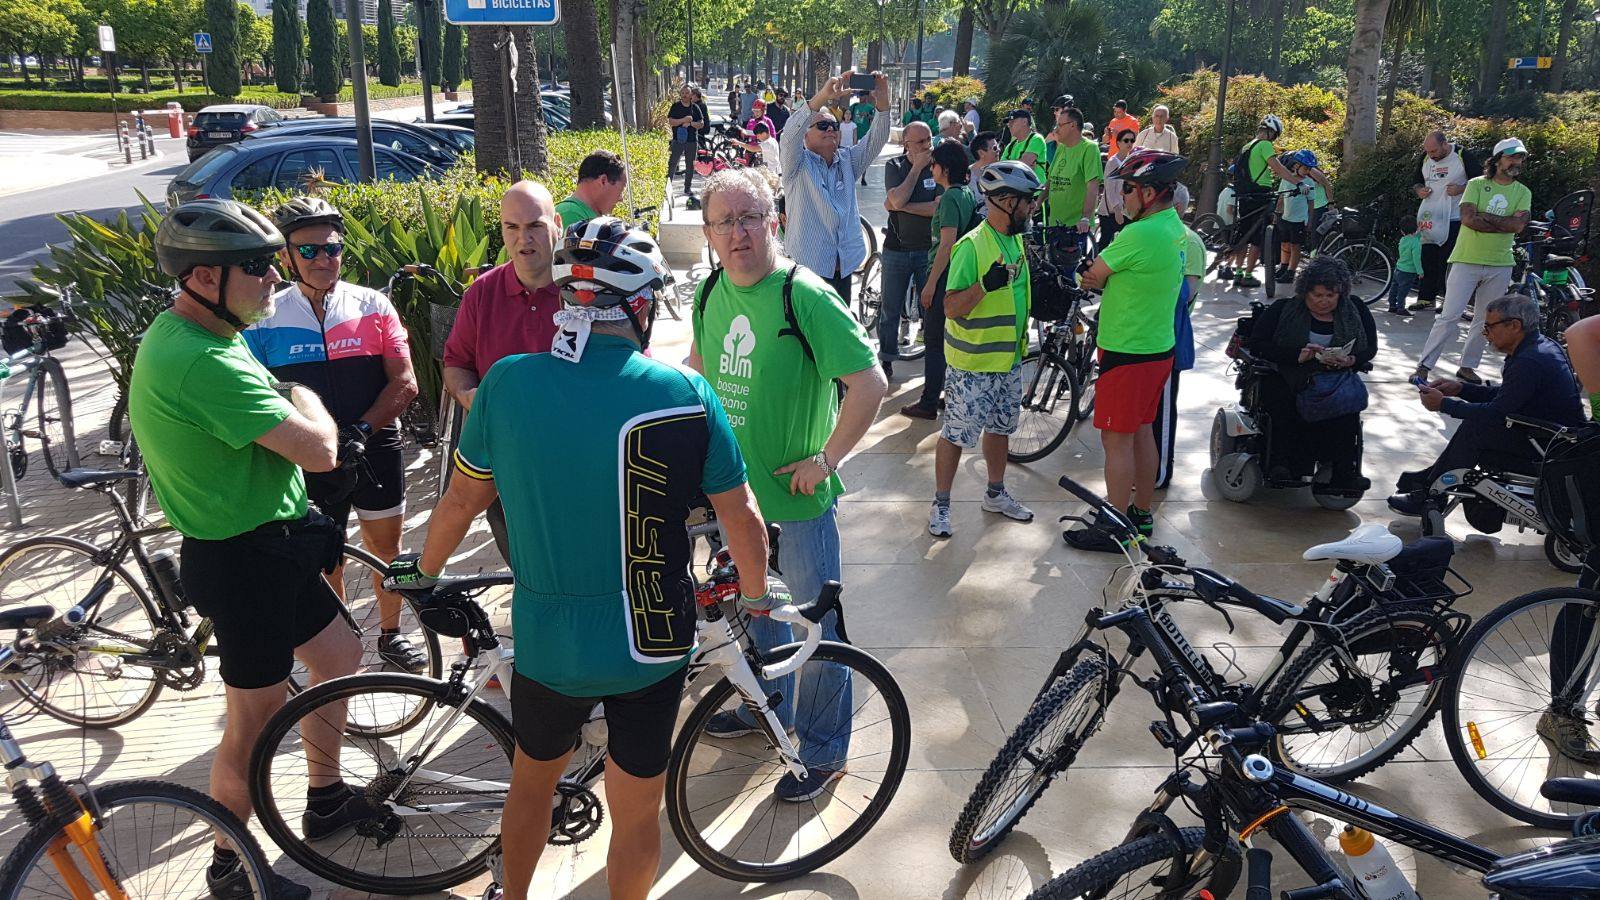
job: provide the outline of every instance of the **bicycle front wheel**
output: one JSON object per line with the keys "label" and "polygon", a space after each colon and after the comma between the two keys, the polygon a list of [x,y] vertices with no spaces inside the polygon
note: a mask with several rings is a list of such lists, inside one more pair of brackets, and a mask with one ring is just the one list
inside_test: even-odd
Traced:
{"label": "bicycle front wheel", "polygon": [[[460,708],[447,683],[415,676],[379,673],[338,678],[297,695],[269,720],[252,753],[249,779],[252,802],[265,830],[283,851],[317,877],[364,892],[410,894],[441,891],[484,872],[488,854],[498,847],[501,812],[510,783],[514,738],[506,719],[482,699]],[[307,814],[307,794],[313,772],[321,783],[340,779],[365,799],[368,816],[324,834]],[[347,721],[411,721],[412,728],[384,738],[354,732],[343,724]]]}
{"label": "bicycle front wheel", "polygon": [[990,853],[1011,831],[1053,781],[1073,763],[1082,746],[1103,719],[1107,687],[1107,667],[1099,658],[1081,660],[1039,695],[1025,717],[998,752],[959,815],[948,846],[952,856],[960,863],[973,863]]}
{"label": "bicycle front wheel", "polygon": [[1344,627],[1341,641],[1318,640],[1292,659],[1264,705],[1268,720],[1278,727],[1274,754],[1288,768],[1317,779],[1336,783],[1358,778],[1382,766],[1413,741],[1434,713],[1442,682],[1422,673],[1442,672],[1454,636],[1448,622],[1431,610],[1395,611],[1376,608]]}
{"label": "bicycle front wheel", "polygon": [[52,358],[47,357],[40,362],[40,377],[36,382],[35,401],[41,452],[52,478],[80,465],[73,428],[71,402],[66,379],[60,363]]}
{"label": "bicycle front wheel", "polygon": [[[825,865],[857,843],[880,819],[897,790],[909,757],[911,730],[907,701],[893,677],[878,659],[850,645],[824,642],[794,677],[798,727],[792,737],[805,764],[837,773],[816,796],[798,803],[781,800],[773,790],[788,771],[783,755],[759,734],[724,741],[711,738],[704,731],[714,714],[742,709],[744,700],[726,677],[713,686],[690,713],[675,741],[667,773],[666,797],[668,820],[684,851],[706,870],[730,880],[770,882],[796,877]],[[768,658],[781,662],[800,648],[797,644],[776,648]],[[826,733],[810,734],[808,724],[838,719]]]}
{"label": "bicycle front wheel", "polygon": [[881,285],[882,271],[879,256],[871,255],[857,276],[855,304],[857,318],[870,338],[874,338],[881,313]]}
{"label": "bicycle front wheel", "polygon": [[1349,268],[1352,276],[1351,289],[1352,295],[1361,298],[1365,305],[1371,306],[1386,294],[1392,280],[1393,264],[1386,250],[1372,243],[1362,241],[1343,245],[1331,254],[1334,258],[1344,261]]}
{"label": "bicycle front wheel", "polygon": [[[19,542],[0,555],[0,609],[48,603],[59,614],[88,601],[100,585],[100,598],[85,608],[89,615],[83,624],[47,642],[27,640],[13,665],[3,674],[27,704],[64,723],[85,728],[114,728],[135,720],[154,703],[161,689],[154,667],[127,660],[129,656],[152,652],[160,628],[158,610],[143,587],[120,564],[108,567],[100,557],[103,551],[85,542],[63,536],[40,536]],[[24,635],[5,635],[5,642]]]}
{"label": "bicycle front wheel", "polygon": [[[168,782],[139,780],[93,787],[91,808],[99,808],[94,831],[95,845],[127,900],[165,900],[169,898],[206,896],[206,869],[211,865],[213,844],[219,836],[238,853],[245,883],[256,898],[271,896],[272,872],[260,846],[236,816],[215,800],[195,790]],[[51,853],[63,836],[61,828],[50,821],[31,827],[0,866],[0,900],[31,900],[78,897],[69,880],[75,873],[91,885],[91,897],[115,896],[100,880],[68,841],[60,854]]]}
{"label": "bicycle front wheel", "polygon": [[1600,647],[1594,621],[1600,614],[1600,592],[1572,587],[1539,590],[1508,601],[1479,620],[1460,643],[1455,670],[1444,699],[1444,731],[1452,758],[1472,788],[1497,809],[1524,822],[1547,828],[1566,828],[1588,808],[1546,800],[1539,791],[1545,780],[1558,777],[1593,778],[1600,759],[1590,730],[1597,716],[1596,652]]}
{"label": "bicycle front wheel", "polygon": [[1055,356],[1044,357],[1039,351],[1031,351],[1021,362],[1022,399],[1018,427],[1008,443],[1008,460],[1020,463],[1035,462],[1048,456],[1064,442],[1077,418],[1076,412],[1080,404],[1080,386],[1074,373],[1068,368],[1059,364]]}
{"label": "bicycle front wheel", "polygon": [[[1191,865],[1191,871],[1180,885],[1173,876],[1174,845],[1171,838],[1164,834],[1151,834],[1097,855],[1051,880],[1029,896],[1028,900],[1073,900],[1078,897],[1099,900],[1148,900],[1192,896],[1203,887],[1218,897],[1227,897],[1237,881],[1237,864],[1218,865],[1210,858]],[[1203,827],[1180,828],[1183,854],[1192,855],[1200,852],[1205,835]]]}

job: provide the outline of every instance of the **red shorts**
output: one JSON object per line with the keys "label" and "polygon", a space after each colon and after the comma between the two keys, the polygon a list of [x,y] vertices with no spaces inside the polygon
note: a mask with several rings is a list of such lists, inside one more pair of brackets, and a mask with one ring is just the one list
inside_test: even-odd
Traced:
{"label": "red shorts", "polygon": [[[1170,354],[1160,359],[1116,364],[1099,375],[1095,400],[1094,425],[1098,430],[1133,434],[1142,426],[1152,424],[1155,420],[1163,391],[1171,373],[1174,359]],[[1102,350],[1098,353],[1103,365],[1106,353]]]}

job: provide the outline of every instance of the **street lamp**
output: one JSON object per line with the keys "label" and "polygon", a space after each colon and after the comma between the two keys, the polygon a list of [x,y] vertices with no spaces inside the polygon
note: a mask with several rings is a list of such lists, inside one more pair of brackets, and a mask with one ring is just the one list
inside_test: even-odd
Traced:
{"label": "street lamp", "polygon": [[1222,163],[1222,142],[1226,97],[1235,19],[1236,0],[1229,0],[1228,13],[1226,23],[1224,48],[1219,75],[1219,82],[1213,138],[1208,166],[1203,178],[1200,202],[1196,209],[1214,213],[1221,187]]}

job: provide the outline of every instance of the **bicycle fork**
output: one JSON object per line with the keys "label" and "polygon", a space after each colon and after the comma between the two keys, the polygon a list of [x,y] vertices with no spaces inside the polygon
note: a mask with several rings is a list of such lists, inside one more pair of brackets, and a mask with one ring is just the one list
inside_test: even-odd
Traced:
{"label": "bicycle fork", "polygon": [[[99,847],[97,839],[97,816],[84,801],[63,782],[49,763],[34,765],[28,762],[5,724],[0,721],[0,752],[10,769],[7,779],[13,798],[29,826],[52,822],[59,828],[59,834],[46,846],[46,854],[53,864],[70,896],[78,900],[94,900],[98,893],[69,850],[75,846],[88,867],[90,875],[108,900],[129,900],[119,878],[112,872],[110,863]],[[34,790],[29,780],[38,780],[43,791],[43,798]]]}
{"label": "bicycle fork", "polygon": [[711,621],[702,619],[697,624],[699,650],[694,657],[694,664],[719,666],[740,695],[746,708],[753,715],[768,739],[781,755],[788,770],[795,778],[804,780],[808,771],[778,718],[772,700],[765,694],[726,619]]}

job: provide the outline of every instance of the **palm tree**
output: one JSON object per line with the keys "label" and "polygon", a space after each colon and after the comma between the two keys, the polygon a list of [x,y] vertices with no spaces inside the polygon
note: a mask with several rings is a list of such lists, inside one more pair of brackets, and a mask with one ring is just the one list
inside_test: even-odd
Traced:
{"label": "palm tree", "polygon": [[1376,143],[1377,115],[1377,79],[1385,27],[1393,0],[1356,0],[1353,37],[1347,56],[1347,75],[1344,159],[1347,165]]}
{"label": "palm tree", "polygon": [[1003,39],[990,47],[987,89],[991,101],[1022,94],[1038,98],[1049,98],[1065,92],[1071,92],[1092,120],[1108,114],[1115,100],[1152,95],[1161,75],[1155,63],[1133,57],[1108,30],[1100,6],[1093,0],[1054,0],[1038,8],[1016,12]]}
{"label": "palm tree", "polygon": [[1390,33],[1393,46],[1379,129],[1379,133],[1387,133],[1395,100],[1402,56],[1407,43],[1421,34],[1424,28],[1430,26],[1438,11],[1438,0],[1393,0],[1385,29]]}
{"label": "palm tree", "polygon": [[584,64],[570,66],[569,78],[571,95],[571,121],[574,128],[600,127],[604,124],[604,93],[608,80],[605,75],[598,28],[598,21],[594,0],[565,0],[561,9],[564,31],[566,59],[570,61],[588,61]]}
{"label": "palm tree", "polygon": [[[523,171],[546,171],[548,158],[539,94],[537,59],[529,27],[478,26],[468,29],[468,60],[474,88],[474,111],[476,138],[476,164],[479,171],[489,173],[511,172],[517,176]],[[517,130],[514,136],[508,133],[502,86],[504,50],[502,44],[508,32],[514,35],[518,49],[517,94]],[[512,142],[520,152],[520,171],[513,171]]]}

